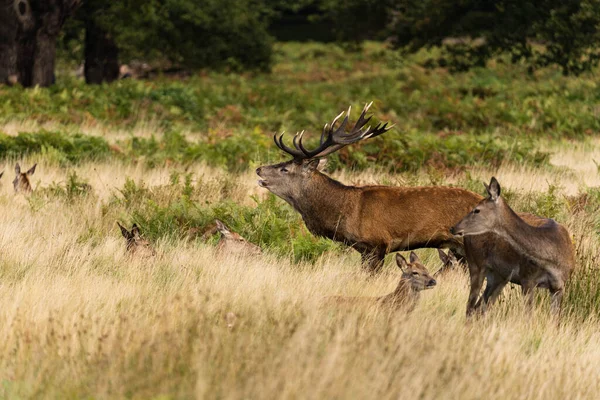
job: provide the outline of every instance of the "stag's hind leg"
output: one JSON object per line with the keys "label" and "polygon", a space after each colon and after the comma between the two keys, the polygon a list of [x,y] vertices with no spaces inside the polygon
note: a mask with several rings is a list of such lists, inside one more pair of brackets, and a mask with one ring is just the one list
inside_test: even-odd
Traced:
{"label": "stag's hind leg", "polygon": [[373,275],[377,274],[381,269],[383,265],[386,252],[374,248],[374,250],[361,252],[361,256],[362,266],[367,272]]}

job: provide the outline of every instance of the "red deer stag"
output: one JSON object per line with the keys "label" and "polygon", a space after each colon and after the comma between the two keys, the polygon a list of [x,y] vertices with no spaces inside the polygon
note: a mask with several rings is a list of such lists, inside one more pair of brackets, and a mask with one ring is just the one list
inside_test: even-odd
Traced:
{"label": "red deer stag", "polygon": [[[493,303],[509,281],[520,285],[530,308],[533,301],[533,289],[537,287],[549,289],[552,297],[552,311],[558,313],[562,300],[565,282],[569,277],[575,265],[574,249],[567,229],[553,220],[526,214],[518,214],[513,211],[500,195],[502,191],[497,180],[493,177],[489,185],[485,185],[488,197],[484,199],[452,229],[453,233],[465,237],[465,250],[471,276],[471,294],[468,305],[467,314],[482,306],[484,312],[486,305]],[[482,298],[475,302],[485,277],[487,280],[486,288]]]}
{"label": "red deer stag", "polygon": [[273,138],[279,148],[293,157],[290,161],[258,168],[256,172],[261,179],[257,183],[289,203],[300,213],[308,229],[314,234],[347,244],[361,253],[364,266],[369,266],[371,273],[380,270],[386,253],[428,247],[432,248],[449,247],[458,254],[463,254],[463,240],[450,234],[449,230],[481,200],[481,196],[463,189],[446,187],[429,187],[347,186],[321,173],[318,169],[320,159],[350,144],[378,136],[390,129],[387,124],[365,127],[372,117],[364,118],[371,104],[367,104],[354,126],[346,133],[349,122],[350,108],[339,126],[334,126],[344,113],[337,116],[330,124],[326,124],[322,132],[319,147],[308,151],[303,142],[303,132],[298,133],[293,140],[294,148],[288,147],[283,140],[283,133]]}

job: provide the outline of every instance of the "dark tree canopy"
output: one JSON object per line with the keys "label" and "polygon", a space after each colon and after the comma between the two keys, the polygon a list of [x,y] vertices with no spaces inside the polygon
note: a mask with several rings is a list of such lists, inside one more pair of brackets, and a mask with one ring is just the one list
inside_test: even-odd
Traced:
{"label": "dark tree canopy", "polygon": [[534,68],[557,64],[565,74],[578,74],[595,66],[600,58],[600,0],[420,0],[351,0],[347,2],[339,2],[335,0],[322,0],[326,10],[333,18],[339,36],[345,41],[362,40],[366,36],[386,35],[401,51],[409,53],[425,48],[439,46],[442,50],[440,61],[455,70],[465,70],[475,66],[483,66],[490,58],[509,53],[513,62],[524,61]]}

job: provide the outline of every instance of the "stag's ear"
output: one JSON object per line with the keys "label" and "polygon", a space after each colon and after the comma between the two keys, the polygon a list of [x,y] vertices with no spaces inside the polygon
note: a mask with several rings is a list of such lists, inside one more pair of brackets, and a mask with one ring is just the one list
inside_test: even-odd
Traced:
{"label": "stag's ear", "polygon": [[26,174],[30,176],[34,174],[37,164],[36,162],[26,173]]}
{"label": "stag's ear", "polygon": [[15,172],[17,175],[20,174],[21,171],[19,163],[16,163],[15,168]]}
{"label": "stag's ear", "polygon": [[[438,249],[438,254],[440,259],[443,263],[444,265],[448,264],[449,259],[449,255],[446,255],[446,253],[440,249]],[[450,254],[451,254],[450,250],[449,253]]]}
{"label": "stag's ear", "polygon": [[396,253],[396,262],[399,268],[403,271],[404,271],[408,268],[408,264],[406,260],[400,253]]}
{"label": "stag's ear", "polygon": [[303,169],[308,172],[311,172],[317,169],[320,163],[320,159],[310,159],[306,161],[305,161],[303,165]]}
{"label": "stag's ear", "polygon": [[489,186],[486,186],[486,189],[491,200],[493,201],[497,201],[501,194],[501,189],[499,184],[495,177],[492,177]]}
{"label": "stag's ear", "polygon": [[124,238],[128,239],[132,236],[128,230],[124,227],[117,221],[117,223],[119,227]]}
{"label": "stag's ear", "polygon": [[325,158],[321,158],[320,160],[319,158],[319,163],[317,167],[317,170],[321,172],[325,171],[328,166],[328,160]]}

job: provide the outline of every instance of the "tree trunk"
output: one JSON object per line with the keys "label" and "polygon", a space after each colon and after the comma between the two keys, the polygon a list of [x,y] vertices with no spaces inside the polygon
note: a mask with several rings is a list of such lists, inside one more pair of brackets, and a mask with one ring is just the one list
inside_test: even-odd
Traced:
{"label": "tree trunk", "polygon": [[0,83],[9,83],[14,84],[18,80],[17,75],[17,46],[16,42],[19,25],[15,11],[14,4],[14,0],[0,0]]}
{"label": "tree trunk", "polygon": [[0,0],[0,82],[8,80],[15,80],[25,87],[40,86],[46,87],[54,83],[54,76],[56,45],[56,41],[65,20],[79,4],[79,0]]}
{"label": "tree trunk", "polygon": [[111,82],[117,79],[119,75],[118,49],[114,41],[108,33],[95,24],[92,18],[87,18],[85,28],[86,28],[85,41],[85,58],[84,73],[87,84],[100,84],[103,82]]}

